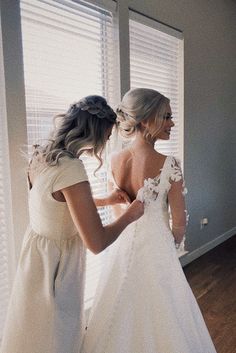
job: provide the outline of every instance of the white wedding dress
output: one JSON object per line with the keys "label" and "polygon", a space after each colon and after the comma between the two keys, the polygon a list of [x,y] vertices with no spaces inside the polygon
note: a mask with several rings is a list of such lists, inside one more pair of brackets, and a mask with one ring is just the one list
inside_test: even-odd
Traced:
{"label": "white wedding dress", "polygon": [[110,248],[105,263],[86,331],[81,353],[216,353],[215,349],[195,298],[187,282],[177,255],[174,239],[170,229],[167,199],[167,194],[173,182],[181,180],[182,176],[180,167],[175,158],[170,156],[166,159],[160,175],[155,178],[145,180],[144,185],[139,191],[137,197],[145,201],[145,214],[138,221],[130,225]]}

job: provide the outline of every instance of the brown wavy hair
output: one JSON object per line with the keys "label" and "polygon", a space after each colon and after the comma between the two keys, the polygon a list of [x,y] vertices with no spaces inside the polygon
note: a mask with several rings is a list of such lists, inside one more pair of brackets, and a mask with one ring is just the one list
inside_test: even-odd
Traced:
{"label": "brown wavy hair", "polygon": [[66,156],[73,158],[78,158],[85,150],[88,154],[97,158],[100,163],[96,171],[103,165],[102,153],[112,129],[116,124],[116,114],[102,96],[86,96],[79,101],[71,105],[66,113],[57,115],[54,118],[54,128],[46,144],[42,145],[35,145],[35,150],[33,156],[37,156],[43,159],[47,165],[56,165],[61,157]]}

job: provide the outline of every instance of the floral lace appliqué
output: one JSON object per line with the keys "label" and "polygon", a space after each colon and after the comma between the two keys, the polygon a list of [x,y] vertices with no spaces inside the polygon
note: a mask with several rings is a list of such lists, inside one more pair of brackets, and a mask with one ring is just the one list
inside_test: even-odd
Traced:
{"label": "floral lace appliqu\u00e9", "polygon": [[150,203],[151,201],[155,201],[157,198],[159,194],[160,186],[160,178],[161,172],[159,175],[153,178],[149,178],[144,180],[144,185],[139,191],[138,196],[137,198],[142,201],[146,201],[145,202],[146,205]]}
{"label": "floral lace appliqu\u00e9", "polygon": [[[172,158],[171,165],[170,164],[171,170],[171,174],[169,177],[169,183],[181,181],[182,179],[182,193],[184,197],[187,193],[188,192],[186,187],[185,185],[185,181],[183,177],[181,166],[181,164],[179,160],[175,158]],[[185,243],[186,237],[184,234],[183,241],[182,239],[181,243],[175,243],[176,248],[180,253],[184,251],[185,249]],[[189,215],[187,210],[185,210],[186,220],[186,227],[187,227],[189,219]],[[170,211],[170,208],[169,210],[169,214],[170,224],[172,224],[172,219]]]}
{"label": "floral lace appliqu\u00e9", "polygon": [[185,185],[185,180],[184,180],[181,168],[180,162],[178,159],[174,158],[173,157],[171,164],[171,168],[172,172],[169,178],[169,183],[173,182],[177,182],[181,180],[183,181],[182,186],[182,194],[185,196],[187,193],[187,189]]}
{"label": "floral lace appliqu\u00e9", "polygon": [[171,162],[171,168],[172,172],[170,176],[169,181],[176,182],[181,181],[179,180],[183,179],[182,170],[181,171],[180,161],[176,160],[178,159],[173,158]]}

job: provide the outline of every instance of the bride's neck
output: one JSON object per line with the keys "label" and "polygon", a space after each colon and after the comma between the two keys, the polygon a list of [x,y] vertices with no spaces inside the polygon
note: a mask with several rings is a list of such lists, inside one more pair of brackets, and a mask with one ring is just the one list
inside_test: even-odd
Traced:
{"label": "bride's neck", "polygon": [[148,141],[145,139],[144,138],[142,134],[141,133],[137,133],[136,137],[132,144],[132,147],[135,148],[147,148],[154,149],[154,141]]}

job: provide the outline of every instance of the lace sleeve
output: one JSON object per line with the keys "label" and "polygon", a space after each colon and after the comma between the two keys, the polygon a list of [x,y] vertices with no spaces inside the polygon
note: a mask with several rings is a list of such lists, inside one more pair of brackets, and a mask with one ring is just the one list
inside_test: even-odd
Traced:
{"label": "lace sleeve", "polygon": [[[187,226],[188,222],[189,216],[185,207],[185,199],[184,197],[187,193],[187,189],[185,186],[185,182],[182,171],[180,161],[173,157],[171,161],[170,167],[169,182],[171,186],[170,191],[168,197],[170,201],[170,221],[173,234],[177,234],[178,239],[178,233],[181,234]],[[181,252],[185,251],[185,234],[181,242],[175,239],[175,244],[177,249]]]}
{"label": "lace sleeve", "polygon": [[173,182],[177,182],[182,180],[182,191],[183,195],[186,195],[187,193],[187,189],[185,186],[185,182],[182,171],[181,166],[180,160],[174,157],[173,156],[171,163],[171,172],[169,177],[169,181],[171,185]]}

